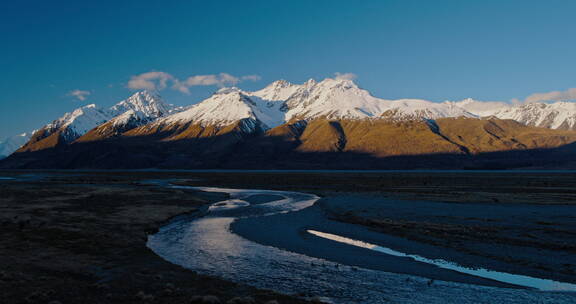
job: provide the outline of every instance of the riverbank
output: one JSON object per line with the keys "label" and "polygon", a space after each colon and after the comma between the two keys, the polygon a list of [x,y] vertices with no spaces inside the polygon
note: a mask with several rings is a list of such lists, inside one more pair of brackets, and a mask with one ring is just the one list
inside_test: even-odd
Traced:
{"label": "riverbank", "polygon": [[333,220],[364,226],[372,231],[395,237],[433,246],[437,250],[428,250],[412,246],[403,245],[399,242],[388,242],[389,247],[394,247],[404,252],[425,256],[431,259],[443,259],[453,261],[468,267],[478,267],[572,283],[576,283],[576,205],[556,204],[527,204],[461,203],[386,199],[380,196],[349,194],[336,197],[328,197],[319,203],[321,209]]}

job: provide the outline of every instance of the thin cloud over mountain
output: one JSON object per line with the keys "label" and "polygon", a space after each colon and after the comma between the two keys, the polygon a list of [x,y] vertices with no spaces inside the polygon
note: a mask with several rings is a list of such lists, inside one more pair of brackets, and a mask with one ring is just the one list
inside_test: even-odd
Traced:
{"label": "thin cloud over mountain", "polygon": [[561,101],[576,100],[576,88],[570,88],[563,91],[553,91],[542,93],[536,93],[532,94],[525,98],[524,102],[527,103],[541,102],[552,101]]}
{"label": "thin cloud over mountain", "polygon": [[168,73],[160,71],[152,71],[132,76],[126,87],[132,90],[143,90],[160,91],[169,87],[174,90],[178,91],[185,94],[190,94],[190,88],[194,86],[216,86],[221,87],[233,85],[234,86],[243,81],[258,81],[262,78],[258,75],[246,75],[237,77],[227,73],[212,74],[206,75],[194,75],[182,80]]}
{"label": "thin cloud over mountain", "polygon": [[82,101],[86,100],[91,93],[90,91],[75,89],[77,90],[73,90],[68,93],[67,92],[67,96],[70,96],[75,98],[80,101]]}
{"label": "thin cloud over mountain", "polygon": [[357,75],[353,73],[344,73],[336,72],[335,75],[335,79],[342,80],[355,80],[357,77]]}

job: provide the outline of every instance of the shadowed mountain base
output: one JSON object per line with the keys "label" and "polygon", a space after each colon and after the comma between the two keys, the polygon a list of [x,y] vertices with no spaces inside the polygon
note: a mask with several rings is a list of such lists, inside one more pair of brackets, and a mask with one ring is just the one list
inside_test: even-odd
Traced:
{"label": "shadowed mountain base", "polygon": [[1,168],[120,169],[161,168],[168,169],[502,169],[526,167],[567,168],[574,165],[572,160],[575,150],[576,132],[529,127],[510,120],[488,119],[448,118],[434,121],[411,121],[397,122],[382,120],[317,120],[285,124],[267,131],[249,121],[244,121],[220,129],[208,128],[197,125],[174,128],[167,127],[157,130],[138,128],[109,138],[88,140],[84,137],[69,145],[60,145],[36,151],[20,151],[0,163]]}

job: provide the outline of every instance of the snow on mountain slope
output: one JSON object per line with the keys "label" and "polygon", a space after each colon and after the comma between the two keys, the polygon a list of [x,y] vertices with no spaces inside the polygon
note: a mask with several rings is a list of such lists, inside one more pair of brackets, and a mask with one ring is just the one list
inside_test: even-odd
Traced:
{"label": "snow on mountain slope", "polygon": [[287,110],[285,118],[287,122],[293,118],[304,119],[311,119],[321,117],[332,119],[352,119],[383,118],[399,120],[412,119],[434,119],[444,117],[474,117],[476,116],[456,106],[449,104],[437,103],[416,99],[387,100],[374,97],[367,91],[359,88],[353,81],[349,80],[328,78],[318,83],[309,81],[303,85],[286,101],[285,106]]}
{"label": "snow on mountain slope", "polygon": [[419,99],[402,99],[389,101],[391,103],[390,108],[383,113],[382,116],[390,119],[397,120],[426,119],[435,119],[449,117],[476,117],[476,116],[457,106],[451,104],[437,103]]}
{"label": "snow on mountain slope", "polygon": [[[136,93],[127,99],[118,103],[109,109],[110,113],[115,116],[106,123],[98,128],[113,128],[119,132],[123,132],[136,127],[144,125],[162,117],[182,111],[186,108],[178,107],[164,103],[161,97],[156,94],[152,94],[147,91],[142,91]],[[98,130],[99,132],[103,132],[105,130]]]}
{"label": "snow on mountain slope", "polygon": [[131,111],[134,113],[139,113],[138,115],[152,119],[160,117],[170,113],[174,110],[173,106],[165,104],[160,96],[156,94],[153,94],[147,91],[141,91],[134,94],[127,99],[118,103],[110,108],[110,113],[118,115]]}
{"label": "snow on mountain slope", "polygon": [[506,108],[498,111],[493,114],[496,117],[502,119],[512,119],[527,125],[532,126],[555,129],[572,130],[576,129],[576,103],[572,102],[558,102],[550,104],[540,103],[532,103],[524,104],[519,106]]}
{"label": "snow on mountain slope", "polygon": [[280,110],[281,103],[270,102],[254,96],[249,96],[237,88],[223,88],[207,99],[179,113],[168,116],[155,122],[154,125],[166,125],[196,123],[203,125],[225,126],[243,119],[251,119],[262,122],[266,127],[271,128],[283,123],[283,114]]}
{"label": "snow on mountain slope", "polygon": [[142,112],[130,109],[123,113],[109,120],[108,123],[110,126],[117,127],[123,127],[127,126],[129,127],[133,127],[147,123],[154,120],[154,117],[148,116]]}
{"label": "snow on mountain slope", "polygon": [[335,79],[328,78],[318,83],[312,79],[300,85],[291,84],[282,80],[274,82],[261,90],[253,92],[245,92],[237,88],[223,88],[207,99],[182,112],[159,119],[145,128],[150,129],[160,126],[180,126],[188,124],[199,124],[203,126],[227,126],[244,119],[249,119],[260,122],[264,128],[272,128],[293,120],[309,120],[317,118],[340,119],[364,119],[369,118],[376,119],[384,117],[398,119],[434,119],[442,117],[475,116],[452,104],[435,103],[417,99],[390,100],[380,99],[372,96],[368,91],[361,89],[351,80]]}
{"label": "snow on mountain slope", "polygon": [[475,100],[471,98],[469,98],[459,101],[449,101],[443,102],[448,105],[456,106],[462,109],[479,117],[485,117],[494,115],[496,112],[512,107],[512,105],[507,103],[494,101],[481,101]]}
{"label": "snow on mountain slope", "polygon": [[45,126],[44,129],[46,135],[54,133],[61,130],[65,140],[69,143],[93,128],[109,120],[114,116],[112,112],[98,108],[94,103],[65,114],[60,118]]}
{"label": "snow on mountain slope", "polygon": [[12,136],[0,141],[0,159],[4,158],[8,156],[24,145],[30,138],[35,131],[24,133],[18,135]]}
{"label": "snow on mountain slope", "polygon": [[295,93],[303,86],[299,85],[295,85],[284,80],[275,81],[266,87],[260,90],[252,92],[246,92],[246,95],[251,96],[255,96],[268,101],[284,101],[291,97]]}
{"label": "snow on mountain slope", "polygon": [[49,124],[45,128],[48,132],[45,134],[50,134],[60,130],[65,137],[65,141],[70,142],[99,126],[106,122],[113,120],[113,126],[118,127],[125,127],[124,125],[129,123],[140,122],[140,124],[144,124],[171,113],[176,110],[173,106],[165,104],[159,96],[145,91],[141,91],[107,109],[102,109],[93,104],[79,108],[69,113]]}
{"label": "snow on mountain slope", "polygon": [[305,83],[289,98],[285,102],[286,115],[284,120],[289,121],[294,118],[301,119],[308,119],[320,117],[325,117],[331,119],[354,119],[376,117],[389,108],[389,102],[384,100],[373,97],[368,91],[358,88],[354,82],[350,80],[331,79],[329,78],[317,83],[311,79]]}

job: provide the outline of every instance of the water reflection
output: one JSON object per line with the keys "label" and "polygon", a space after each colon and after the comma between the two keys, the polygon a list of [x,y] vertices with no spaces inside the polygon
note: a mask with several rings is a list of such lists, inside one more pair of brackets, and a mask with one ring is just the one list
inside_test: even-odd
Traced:
{"label": "water reflection", "polygon": [[455,263],[439,259],[435,260],[416,255],[403,253],[392,249],[353,239],[329,233],[322,232],[314,230],[307,230],[307,232],[316,236],[334,241],[368,249],[380,252],[386,254],[401,257],[407,257],[416,261],[434,265],[444,269],[448,269],[467,274],[511,284],[538,289],[544,291],[576,291],[576,284],[572,284],[545,279],[494,271],[481,268],[476,269],[466,268]]}

